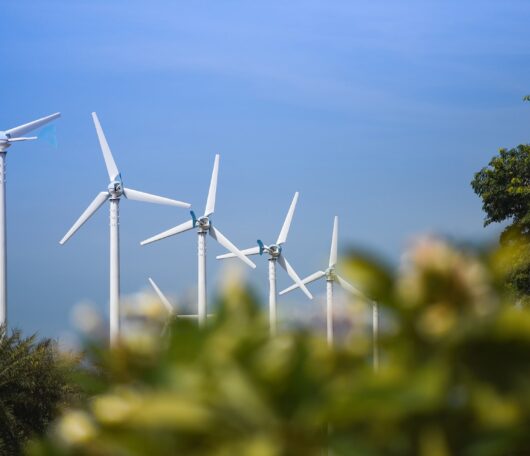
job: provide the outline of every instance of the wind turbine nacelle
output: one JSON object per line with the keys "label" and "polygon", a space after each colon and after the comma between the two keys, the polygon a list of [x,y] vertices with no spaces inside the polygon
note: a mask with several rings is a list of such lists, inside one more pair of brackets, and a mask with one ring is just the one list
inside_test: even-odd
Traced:
{"label": "wind turbine nacelle", "polygon": [[1,131],[0,132],[0,151],[4,151],[6,149],[11,145],[9,141],[10,138],[9,137],[5,132]]}
{"label": "wind turbine nacelle", "polygon": [[110,194],[112,198],[119,198],[123,193],[123,186],[121,181],[117,180],[116,180],[112,182],[111,182],[108,187],[109,194]]}
{"label": "wind turbine nacelle", "polygon": [[9,141],[9,136],[4,133],[6,132],[0,131],[0,152],[5,152],[6,150],[11,144]]}

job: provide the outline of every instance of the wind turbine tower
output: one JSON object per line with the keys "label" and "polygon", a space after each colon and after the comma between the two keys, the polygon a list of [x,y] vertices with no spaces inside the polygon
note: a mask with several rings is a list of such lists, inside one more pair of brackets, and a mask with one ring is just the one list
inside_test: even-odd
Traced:
{"label": "wind turbine tower", "polygon": [[24,135],[41,127],[59,117],[60,113],[53,114],[33,121],[5,131],[0,131],[0,325],[5,328],[7,324],[7,249],[6,226],[6,160],[7,150],[13,143],[37,139],[37,136],[25,137]]}

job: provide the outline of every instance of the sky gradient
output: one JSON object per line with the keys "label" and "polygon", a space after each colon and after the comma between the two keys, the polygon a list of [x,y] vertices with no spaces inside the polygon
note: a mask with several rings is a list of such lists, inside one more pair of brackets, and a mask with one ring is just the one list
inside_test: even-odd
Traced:
{"label": "sky gradient", "polygon": [[[90,299],[106,316],[108,297],[108,209],[105,205],[64,247],[57,243],[99,190],[105,190],[108,180],[90,114],[96,110],[126,186],[190,202],[199,211],[203,210],[215,152],[221,156],[215,224],[240,248],[251,247],[259,237],[268,243],[277,237],[294,191],[301,193],[285,253],[300,275],[304,276],[326,265],[334,214],[340,216],[339,247],[362,246],[396,262],[409,240],[419,233],[434,232],[460,240],[483,241],[494,239],[500,227],[484,228],[480,202],[469,186],[474,172],[485,166],[498,149],[528,142],[530,135],[530,105],[522,102],[522,96],[530,92],[530,4],[526,1],[334,1],[200,2],[36,1],[19,0],[5,2],[0,30],[0,54],[3,60],[0,129],[6,129],[58,110],[63,114],[57,124],[58,148],[39,142],[15,145],[7,152],[9,325],[56,338],[71,328],[70,313],[75,303]],[[121,202],[122,292],[125,296],[145,288],[151,275],[168,295],[180,296],[192,292],[196,282],[196,237],[192,232],[141,248],[139,241],[188,219],[187,210],[126,201]],[[280,300],[280,312],[315,310],[301,293]],[[267,291],[267,261],[257,258],[258,269],[248,274],[265,299]],[[208,271],[212,293],[221,270],[213,256],[223,251],[210,241]],[[278,271],[279,290],[290,283],[283,271]],[[317,284],[312,289],[317,296],[325,289]]]}

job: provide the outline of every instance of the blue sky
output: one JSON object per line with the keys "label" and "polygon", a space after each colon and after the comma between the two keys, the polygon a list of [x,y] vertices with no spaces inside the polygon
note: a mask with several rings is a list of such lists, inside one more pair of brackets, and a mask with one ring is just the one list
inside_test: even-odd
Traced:
{"label": "blue sky", "polygon": [[[107,186],[106,173],[89,112],[97,111],[127,186],[191,202],[196,208],[203,209],[215,152],[222,154],[215,223],[241,248],[276,237],[295,190],[301,194],[285,253],[302,276],[320,268],[328,255],[333,215],[340,215],[340,246],[361,245],[396,262],[408,241],[418,233],[434,232],[464,240],[493,240],[499,228],[482,228],[481,204],[468,185],[474,172],[486,164],[499,147],[527,143],[530,136],[530,106],[520,100],[530,89],[530,4],[526,1],[280,1],[254,2],[230,1],[177,2],[167,1],[5,1],[0,50],[3,63],[0,129],[6,129],[58,110],[64,115],[57,123],[58,149],[41,142],[13,146],[8,153],[9,324],[55,338],[71,327],[69,315],[73,304],[88,298],[106,315],[108,288],[108,212],[105,206],[62,248],[57,242],[95,195]],[[142,248],[138,241],[186,220],[186,210],[125,201],[121,202],[122,292],[129,295],[145,287],[150,274],[169,295],[190,293],[196,281],[196,240],[193,232]],[[212,257],[222,249],[210,242],[209,283],[214,288],[221,269]],[[248,276],[266,297],[266,261]],[[310,307],[301,293],[281,301],[282,309]],[[290,283],[279,271],[279,288]]]}

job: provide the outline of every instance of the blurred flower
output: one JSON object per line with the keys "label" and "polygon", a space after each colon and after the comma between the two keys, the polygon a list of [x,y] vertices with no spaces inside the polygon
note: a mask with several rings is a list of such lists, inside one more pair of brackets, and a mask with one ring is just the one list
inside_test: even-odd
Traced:
{"label": "blurred flower", "polygon": [[165,321],[168,317],[168,311],[160,301],[156,295],[148,292],[140,292],[122,297],[121,301],[123,309],[122,314],[125,318],[150,320],[155,321]]}
{"label": "blurred flower", "polygon": [[97,434],[96,428],[90,416],[86,413],[82,411],[70,411],[60,418],[56,430],[58,436],[62,441],[68,445],[75,445],[87,442],[94,438]]}
{"label": "blurred flower", "polygon": [[161,333],[159,325],[154,328],[145,327],[145,325],[141,325],[123,332],[122,331],[121,341],[125,347],[132,352],[136,353],[139,355],[152,355],[160,350]]}
{"label": "blurred flower", "polygon": [[84,334],[88,336],[93,336],[98,335],[104,330],[104,323],[94,304],[89,301],[82,301],[74,305],[71,315],[71,318],[74,326]]}
{"label": "blurred flower", "polygon": [[418,328],[423,334],[434,338],[442,336],[453,328],[457,321],[457,315],[454,309],[450,306],[444,303],[437,303],[430,306],[423,312],[418,320]]}
{"label": "blurred flower", "polygon": [[91,407],[95,417],[103,424],[118,424],[127,418],[133,410],[137,409],[137,405],[140,397],[131,390],[120,389],[118,394],[112,394],[97,396],[92,402]]}
{"label": "blurred flower", "polygon": [[427,324],[435,324],[436,316],[443,320],[432,328],[433,333],[441,333],[450,328],[455,318],[454,312],[472,312],[478,316],[483,316],[492,311],[496,303],[494,291],[491,286],[491,279],[487,270],[477,258],[463,252],[458,251],[442,240],[432,237],[424,237],[418,239],[404,257],[397,282],[397,288],[402,306],[410,308],[429,306],[438,306],[423,316],[423,328],[428,331]]}

